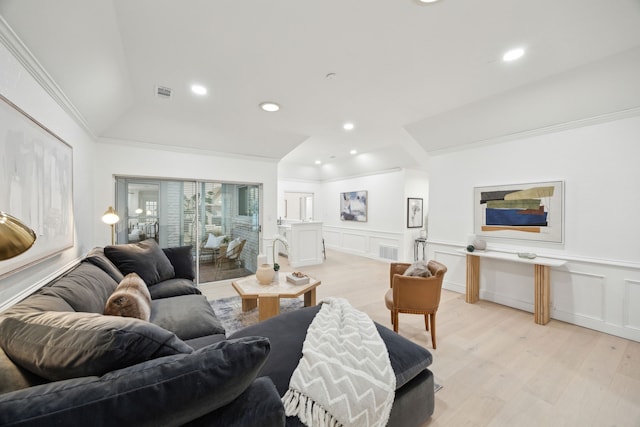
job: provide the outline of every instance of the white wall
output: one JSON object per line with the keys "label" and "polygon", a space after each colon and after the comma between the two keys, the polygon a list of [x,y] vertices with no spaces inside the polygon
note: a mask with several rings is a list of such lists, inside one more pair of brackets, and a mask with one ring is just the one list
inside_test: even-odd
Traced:
{"label": "white wall", "polygon": [[42,279],[57,272],[73,262],[92,247],[93,240],[93,187],[94,181],[92,171],[94,143],[92,137],[83,130],[43,88],[7,48],[0,42],[0,93],[10,100],[73,147],[73,193],[75,216],[75,238],[74,247],[22,271],[0,279],[0,310],[16,302],[38,286]]}
{"label": "white wall", "polygon": [[[640,247],[640,199],[637,187],[640,182],[640,143],[640,116],[491,145],[486,145],[455,152],[433,156],[430,161],[429,230],[429,256],[442,261],[449,267],[445,287],[463,293],[465,288],[465,255],[456,251],[466,246],[467,236],[473,232],[473,187],[478,186],[560,180],[565,181],[565,244],[529,243],[525,241],[487,239],[489,248],[511,252],[525,251],[569,260],[566,266],[552,270],[552,317],[640,341]],[[481,297],[532,312],[533,300],[533,273],[530,266],[507,262],[482,259],[481,264]]]}

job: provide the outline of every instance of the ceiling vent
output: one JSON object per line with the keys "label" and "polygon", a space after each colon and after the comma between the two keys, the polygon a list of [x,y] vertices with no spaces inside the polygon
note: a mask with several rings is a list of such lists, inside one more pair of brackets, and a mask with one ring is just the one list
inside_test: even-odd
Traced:
{"label": "ceiling vent", "polygon": [[156,95],[160,98],[166,99],[170,99],[172,96],[172,92],[173,92],[171,88],[160,86],[156,86],[156,92],[155,90]]}

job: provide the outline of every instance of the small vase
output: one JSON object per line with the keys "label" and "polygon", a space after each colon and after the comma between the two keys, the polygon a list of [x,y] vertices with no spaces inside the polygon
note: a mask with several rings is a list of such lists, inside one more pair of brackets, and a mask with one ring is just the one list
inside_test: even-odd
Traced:
{"label": "small vase", "polygon": [[269,264],[261,264],[257,269],[256,273],[256,277],[259,283],[263,285],[269,285],[273,280],[274,274],[276,273],[273,269],[273,265]]}
{"label": "small vase", "polygon": [[272,282],[277,284],[278,282],[279,284],[279,271],[274,271],[274,275],[272,281]]}

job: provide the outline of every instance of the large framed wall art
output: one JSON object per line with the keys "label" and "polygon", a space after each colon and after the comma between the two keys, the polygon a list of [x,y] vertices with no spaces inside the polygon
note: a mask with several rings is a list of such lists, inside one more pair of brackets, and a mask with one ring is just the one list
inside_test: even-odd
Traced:
{"label": "large framed wall art", "polygon": [[564,209],[564,181],[552,181],[523,184],[515,184],[481,187],[474,188],[474,231],[477,236],[506,238],[558,243],[563,243]]}
{"label": "large framed wall art", "polygon": [[366,222],[367,220],[368,200],[367,191],[355,191],[351,192],[344,192],[340,194],[340,218],[344,221],[349,221]]}
{"label": "large framed wall art", "polygon": [[71,146],[0,94],[0,209],[17,218],[36,232],[36,243],[26,252],[16,257],[0,262],[0,277],[45,259],[73,246],[74,242],[73,181],[73,155]]}

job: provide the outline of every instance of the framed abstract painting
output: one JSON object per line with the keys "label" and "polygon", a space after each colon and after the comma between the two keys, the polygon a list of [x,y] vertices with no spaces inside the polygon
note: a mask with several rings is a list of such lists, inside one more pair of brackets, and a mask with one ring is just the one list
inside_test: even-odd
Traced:
{"label": "framed abstract painting", "polygon": [[478,187],[474,187],[474,231],[477,236],[540,241],[545,242],[562,243],[564,234],[564,181],[551,181],[545,182]]}
{"label": "framed abstract painting", "polygon": [[355,191],[351,192],[344,192],[340,194],[340,218],[344,221],[350,221],[365,222],[367,221],[368,201],[367,191]]}

